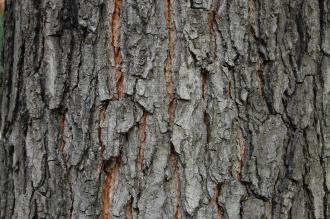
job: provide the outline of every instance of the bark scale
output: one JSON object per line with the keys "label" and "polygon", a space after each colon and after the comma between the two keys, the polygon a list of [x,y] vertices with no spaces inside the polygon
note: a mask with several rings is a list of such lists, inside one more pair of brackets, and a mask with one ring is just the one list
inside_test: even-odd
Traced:
{"label": "bark scale", "polygon": [[285,218],[326,219],[330,216],[330,1],[326,0],[164,0],[157,1],[146,0],[7,0],[5,19],[4,68],[1,113],[0,180],[0,218],[220,218],[224,219]]}

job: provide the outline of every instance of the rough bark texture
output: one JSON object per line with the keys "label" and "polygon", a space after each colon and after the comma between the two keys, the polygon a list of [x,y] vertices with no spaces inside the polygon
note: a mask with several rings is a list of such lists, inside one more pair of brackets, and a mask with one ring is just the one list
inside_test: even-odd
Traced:
{"label": "rough bark texture", "polygon": [[6,0],[5,60],[1,116],[0,179],[0,218],[153,218],[290,219],[330,219],[330,0],[102,0]]}

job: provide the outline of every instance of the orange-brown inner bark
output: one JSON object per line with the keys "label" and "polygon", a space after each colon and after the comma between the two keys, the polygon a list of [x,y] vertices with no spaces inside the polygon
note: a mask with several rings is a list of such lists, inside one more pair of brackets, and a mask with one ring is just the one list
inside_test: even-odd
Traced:
{"label": "orange-brown inner bark", "polygon": [[168,46],[167,57],[165,61],[165,75],[166,87],[168,102],[168,107],[169,125],[171,126],[173,123],[175,111],[175,100],[174,93],[173,72],[173,66],[174,48],[174,44],[173,39],[174,31],[171,25],[172,15],[172,4],[171,0],[165,0],[165,10],[166,28],[168,35]]}
{"label": "orange-brown inner bark", "polygon": [[114,57],[115,71],[115,76],[116,88],[117,96],[118,98],[123,96],[124,94],[124,76],[122,70],[122,57],[120,43],[120,34],[121,18],[120,20],[121,14],[122,4],[122,0],[115,0],[113,9],[111,27],[111,34]]}

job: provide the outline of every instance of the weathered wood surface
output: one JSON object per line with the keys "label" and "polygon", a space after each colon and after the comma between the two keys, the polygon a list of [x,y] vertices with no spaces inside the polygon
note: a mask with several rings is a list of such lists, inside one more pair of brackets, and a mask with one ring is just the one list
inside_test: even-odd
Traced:
{"label": "weathered wood surface", "polygon": [[261,218],[324,219],[330,218],[330,44],[330,1],[325,0],[90,0],[6,0],[5,63],[1,115],[0,179],[0,218],[190,218],[257,219]]}

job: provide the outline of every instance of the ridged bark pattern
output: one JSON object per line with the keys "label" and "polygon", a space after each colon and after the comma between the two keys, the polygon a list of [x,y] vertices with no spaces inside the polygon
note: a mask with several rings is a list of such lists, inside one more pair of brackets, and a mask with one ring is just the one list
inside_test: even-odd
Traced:
{"label": "ridged bark pattern", "polygon": [[330,0],[92,0],[7,0],[5,18],[4,68],[1,113],[0,178],[0,218],[154,218],[289,219],[326,219],[330,217]]}

